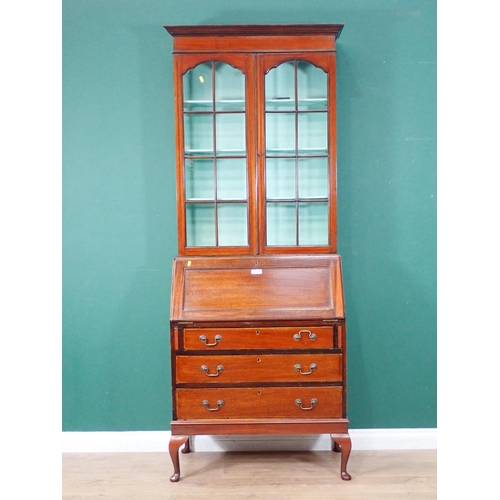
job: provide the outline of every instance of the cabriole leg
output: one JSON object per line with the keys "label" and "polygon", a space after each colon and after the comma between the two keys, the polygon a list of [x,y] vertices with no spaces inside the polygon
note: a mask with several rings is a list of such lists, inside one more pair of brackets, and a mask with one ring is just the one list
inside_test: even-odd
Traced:
{"label": "cabriole leg", "polygon": [[181,453],[186,454],[191,452],[192,451],[191,446],[191,438],[188,438],[185,444],[185,446],[181,449]]}
{"label": "cabriole leg", "polygon": [[332,439],[332,451],[337,452],[341,452],[341,449],[339,445]]}
{"label": "cabriole leg", "polygon": [[344,480],[350,480],[351,478],[350,474],[348,474],[346,470],[347,464],[351,450],[351,440],[349,434],[332,434],[331,437],[335,444],[334,447],[336,446],[340,447],[341,455],[341,478]]}
{"label": "cabriole leg", "polygon": [[171,436],[169,444],[169,452],[173,463],[174,469],[174,473],[170,479],[173,483],[179,481],[180,477],[179,449],[182,445],[188,442],[189,436]]}

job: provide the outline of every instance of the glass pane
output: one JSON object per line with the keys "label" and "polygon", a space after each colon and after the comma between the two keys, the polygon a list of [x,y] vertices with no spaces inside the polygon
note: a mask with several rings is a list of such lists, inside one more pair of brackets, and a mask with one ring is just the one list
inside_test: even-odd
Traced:
{"label": "glass pane", "polygon": [[188,200],[201,199],[207,199],[214,200],[214,164],[213,160],[191,159],[185,159],[185,175],[186,197]]}
{"label": "glass pane", "polygon": [[295,155],[295,113],[266,113],[266,155]]}
{"label": "glass pane", "polygon": [[298,118],[298,143],[299,155],[316,154],[327,154],[327,148],[328,144],[327,137],[328,128],[327,123],[327,113],[318,112],[320,113],[299,113]]}
{"label": "glass pane", "polygon": [[245,76],[241,71],[225,63],[215,63],[215,68],[216,110],[220,111],[227,110],[245,110]]}
{"label": "glass pane", "polygon": [[219,239],[218,242],[219,246],[248,246],[247,224],[247,207],[246,203],[232,204],[218,204],[218,235]]}
{"label": "glass pane", "polygon": [[214,204],[186,204],[186,232],[187,246],[215,246],[215,208]]}
{"label": "glass pane", "polygon": [[246,161],[245,157],[240,159],[217,159],[217,198],[220,200],[246,200],[247,196],[247,176]]}
{"label": "glass pane", "polygon": [[299,198],[326,198],[328,195],[328,160],[326,156],[321,158],[301,158],[298,160]]}
{"label": "glass pane", "polygon": [[266,199],[295,199],[296,195],[295,176],[295,158],[266,158]]}
{"label": "glass pane", "polygon": [[209,114],[186,114],[184,117],[184,131],[185,151],[187,155],[213,155],[213,115]]}
{"label": "glass pane", "polygon": [[230,114],[216,114],[216,127],[217,155],[223,156],[234,155],[246,155],[245,126],[245,113],[232,113]]}
{"label": "glass pane", "polygon": [[265,88],[266,110],[276,110],[295,109],[295,63],[292,61],[284,63],[277,67],[270,70],[265,77]]}
{"label": "glass pane", "polygon": [[299,245],[328,245],[328,203],[326,202],[311,203],[303,202],[299,202]]}
{"label": "glass pane", "polygon": [[296,245],[296,207],[295,203],[289,203],[283,202],[273,203],[269,202],[267,205],[267,245],[270,246]]}
{"label": "glass pane", "polygon": [[212,62],[201,64],[190,70],[183,76],[183,85],[184,111],[209,110],[213,109],[212,80]]}
{"label": "glass pane", "polygon": [[327,74],[321,69],[307,62],[299,61],[297,65],[298,99],[298,110],[314,110],[318,109],[327,110]]}

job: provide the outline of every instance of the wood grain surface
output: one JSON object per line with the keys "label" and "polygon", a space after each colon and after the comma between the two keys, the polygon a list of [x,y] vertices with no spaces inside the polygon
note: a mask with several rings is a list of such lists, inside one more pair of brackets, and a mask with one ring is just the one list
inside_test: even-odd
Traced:
{"label": "wood grain surface", "polygon": [[168,453],[83,453],[63,455],[62,480],[62,500],[132,500],[221,499],[245,499],[302,500],[306,499],[365,500],[433,500],[437,498],[436,450],[353,451],[349,461],[349,470],[353,477],[351,481],[342,481],[338,473],[340,454],[326,451],[245,453],[197,452],[181,456],[182,477],[178,483],[170,483],[171,463]]}
{"label": "wood grain surface", "polygon": [[176,356],[176,383],[194,384],[198,383],[207,384],[268,382],[336,382],[342,382],[342,354],[297,354],[289,354],[215,355],[215,354],[196,356]]}

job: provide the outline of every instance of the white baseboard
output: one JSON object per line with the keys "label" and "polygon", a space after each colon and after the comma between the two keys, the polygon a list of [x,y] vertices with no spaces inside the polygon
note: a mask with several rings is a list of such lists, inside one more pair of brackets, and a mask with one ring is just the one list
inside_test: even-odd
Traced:
{"label": "white baseboard", "polygon": [[170,431],[128,431],[126,432],[62,432],[62,449],[63,453],[83,452],[87,453],[98,452],[168,452],[168,443],[171,435]]}
{"label": "white baseboard", "polygon": [[[170,431],[132,431],[128,432],[62,432],[62,453],[69,453],[84,452],[88,453],[99,452],[167,452],[170,435]],[[194,436],[193,441],[193,450],[198,451],[264,451],[331,450],[331,443],[329,435],[245,435],[243,436]],[[424,428],[422,429],[350,429],[349,433],[352,438],[352,450],[384,450],[407,449],[437,449],[437,428]]]}

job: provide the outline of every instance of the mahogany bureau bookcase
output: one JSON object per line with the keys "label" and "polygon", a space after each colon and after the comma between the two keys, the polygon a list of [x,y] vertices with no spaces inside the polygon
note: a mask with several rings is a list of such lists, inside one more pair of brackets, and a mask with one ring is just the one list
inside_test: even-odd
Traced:
{"label": "mahogany bureau bookcase", "polygon": [[173,263],[170,317],[173,415],[169,447],[174,469],[171,481],[180,480],[179,449],[189,453],[191,435],[295,434],[331,434],[333,450],[341,453],[341,478],[350,480],[346,468],[351,448],[346,411],[346,333],[341,264],[337,251],[336,140],[336,41],[344,25],[229,25],[225,26],[164,26],[173,38],[176,146],[178,254]]}

